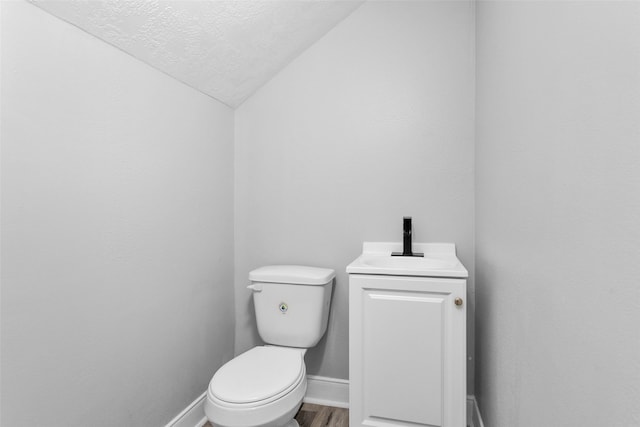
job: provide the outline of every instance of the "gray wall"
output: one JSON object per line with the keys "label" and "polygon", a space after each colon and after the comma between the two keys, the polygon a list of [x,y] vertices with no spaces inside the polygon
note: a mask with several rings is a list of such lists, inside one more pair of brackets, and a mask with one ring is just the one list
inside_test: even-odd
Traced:
{"label": "gray wall", "polygon": [[[414,216],[416,242],[456,242],[461,259],[471,272],[470,289],[469,355],[473,355],[473,239],[474,19],[472,2],[393,2],[366,2],[236,110],[235,182],[236,186],[236,350],[237,354],[260,342],[255,329],[250,294],[246,289],[248,271],[259,266],[274,263],[296,263],[335,268],[337,277],[327,336],[307,354],[308,373],[348,379],[348,279],[344,268],[361,253],[362,241],[400,241],[403,215]],[[471,363],[469,392],[473,392]]]}
{"label": "gray wall", "polygon": [[477,86],[478,90],[476,266],[477,280],[476,394],[486,426],[495,427],[640,426],[640,420],[640,232],[640,2],[483,2],[478,3]]}
{"label": "gray wall", "polygon": [[233,355],[234,326],[233,303],[233,111],[26,2],[1,2],[2,78],[1,133],[1,265],[2,427],[38,426],[163,426],[204,391],[213,372]]}

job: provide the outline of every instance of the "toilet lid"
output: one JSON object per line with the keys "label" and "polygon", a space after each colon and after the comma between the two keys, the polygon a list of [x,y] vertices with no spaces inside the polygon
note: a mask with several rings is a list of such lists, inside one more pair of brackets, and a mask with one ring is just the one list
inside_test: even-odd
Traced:
{"label": "toilet lid", "polygon": [[210,385],[210,391],[217,398],[226,402],[238,404],[255,402],[268,399],[286,392],[298,384],[305,371],[303,353],[298,349],[268,346],[258,346],[238,356],[227,363],[218,370],[212,379]]}

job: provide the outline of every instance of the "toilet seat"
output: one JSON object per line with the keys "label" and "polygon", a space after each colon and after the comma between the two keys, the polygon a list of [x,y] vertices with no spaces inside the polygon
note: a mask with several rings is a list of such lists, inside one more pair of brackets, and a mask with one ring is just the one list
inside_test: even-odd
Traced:
{"label": "toilet seat", "polygon": [[221,404],[228,406],[242,406],[247,408],[262,405],[278,399],[287,394],[299,384],[305,375],[304,353],[302,349],[271,346],[258,346],[238,356],[219,369],[211,380],[209,387],[210,394]]}
{"label": "toilet seat", "polygon": [[258,346],[238,356],[219,369],[210,382],[205,403],[205,413],[214,426],[231,427],[243,427],[252,426],[271,427],[282,426],[292,419],[300,406],[307,389],[306,368],[303,359],[306,349],[269,346]]}

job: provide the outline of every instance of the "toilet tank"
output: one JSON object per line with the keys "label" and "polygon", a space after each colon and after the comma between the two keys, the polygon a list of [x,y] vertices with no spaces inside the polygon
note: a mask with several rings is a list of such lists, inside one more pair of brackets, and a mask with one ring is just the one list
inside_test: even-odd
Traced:
{"label": "toilet tank", "polygon": [[258,332],[265,343],[281,346],[307,348],[315,346],[322,337],[326,330],[335,271],[331,269],[289,265],[273,265],[259,268],[250,272],[249,279],[251,283],[247,288],[252,289]]}

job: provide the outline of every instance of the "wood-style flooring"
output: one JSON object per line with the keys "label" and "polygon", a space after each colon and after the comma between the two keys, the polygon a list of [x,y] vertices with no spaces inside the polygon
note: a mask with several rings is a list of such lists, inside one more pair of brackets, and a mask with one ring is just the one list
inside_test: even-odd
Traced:
{"label": "wood-style flooring", "polygon": [[349,410],[345,408],[338,408],[305,403],[304,403],[295,418],[297,420],[301,427],[349,427]]}
{"label": "wood-style flooring", "polygon": [[[295,417],[301,427],[349,427],[349,418],[348,409],[331,407],[312,404],[304,403]],[[212,427],[211,423],[207,423],[202,427]]]}

